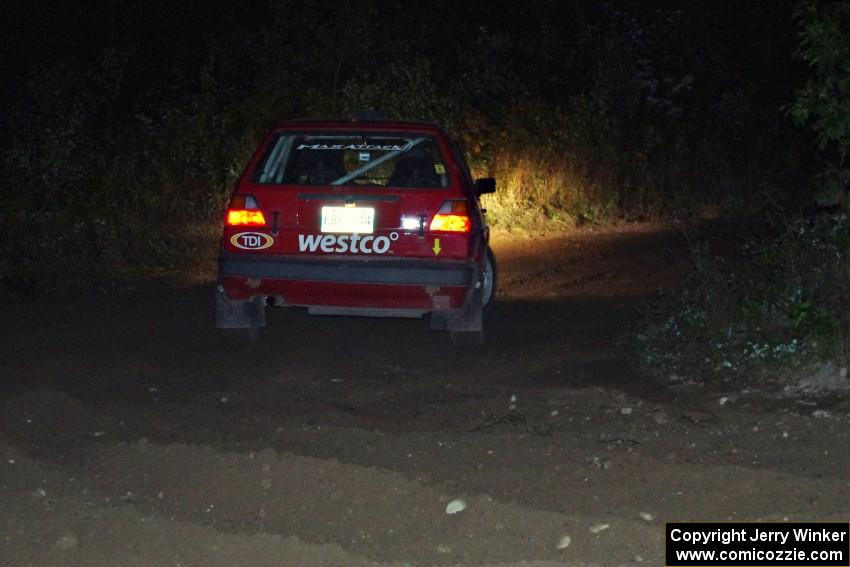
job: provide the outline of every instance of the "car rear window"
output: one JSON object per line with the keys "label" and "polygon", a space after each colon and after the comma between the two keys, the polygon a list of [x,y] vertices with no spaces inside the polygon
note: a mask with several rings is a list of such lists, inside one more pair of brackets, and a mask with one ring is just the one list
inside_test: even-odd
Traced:
{"label": "car rear window", "polygon": [[252,175],[253,182],[263,184],[320,185],[346,185],[401,188],[439,188],[448,186],[447,168],[434,138],[424,134],[387,134],[365,133],[352,134],[304,133],[281,133],[274,139]]}

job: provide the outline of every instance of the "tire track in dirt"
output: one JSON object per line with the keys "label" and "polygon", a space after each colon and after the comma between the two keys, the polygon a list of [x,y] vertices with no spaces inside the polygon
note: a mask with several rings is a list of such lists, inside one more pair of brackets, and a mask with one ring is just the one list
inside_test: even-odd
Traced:
{"label": "tire track in dirt", "polygon": [[[574,539],[569,552],[593,563],[628,562],[635,556],[659,559],[659,525],[638,518],[646,509],[665,519],[698,520],[708,515],[727,519],[779,521],[774,486],[785,486],[782,513],[824,520],[822,502],[812,501],[814,495],[836,494],[846,489],[847,480],[822,478],[815,482],[790,474],[735,465],[691,464],[687,448],[663,461],[639,448],[653,437],[635,427],[607,431],[608,441],[590,436],[518,436],[513,425],[496,423],[453,442],[468,445],[456,455],[459,471],[433,464],[453,458],[450,452],[424,449],[422,440],[434,447],[433,440],[359,429],[327,428],[323,434],[341,444],[365,438],[379,456],[414,450],[425,471],[398,466],[398,460],[369,459],[369,466],[269,449],[232,452],[213,447],[152,442],[147,439],[118,443],[106,440],[122,427],[121,421],[62,393],[45,390],[10,399],[3,406],[5,416],[21,413],[25,418],[15,425],[6,420],[5,429],[21,431],[25,422],[32,431],[14,443],[63,449],[61,454],[41,456],[39,465],[7,440],[3,445],[26,479],[16,487],[3,483],[9,511],[35,523],[16,528],[43,540],[60,541],[62,525],[74,525],[74,537],[93,546],[96,553],[84,556],[86,564],[100,564],[107,534],[121,534],[138,547],[137,537],[163,541],[163,550],[188,535],[212,542],[209,549],[250,556],[265,545],[288,557],[310,552],[341,565],[403,562],[415,557],[419,564],[482,564],[524,560],[559,561],[565,557],[553,544],[566,532]],[[478,483],[469,464],[484,456],[499,446],[502,454],[521,451],[529,462],[523,463],[514,457],[487,465],[503,472]],[[584,391],[583,411],[573,417],[586,423],[604,405],[605,390]],[[604,494],[605,486],[651,486],[646,494]],[[454,516],[444,514],[445,505],[455,497],[465,497],[469,508]],[[42,558],[48,563],[69,554],[52,546]],[[86,528],[91,518],[115,526],[105,531]],[[562,493],[561,504],[540,502],[529,490],[546,498]],[[735,514],[737,500],[748,499],[747,515]],[[590,535],[588,526],[609,524],[612,529]],[[341,453],[325,442],[316,443],[331,455]],[[194,548],[185,558],[206,557],[202,549]],[[835,501],[834,518],[839,521],[843,504]],[[86,520],[75,514],[78,508],[90,510]],[[55,423],[69,424],[57,438]],[[108,428],[100,437],[92,434],[92,427]],[[589,429],[604,428],[609,415]],[[174,417],[175,428],[192,425]],[[294,438],[298,433],[289,426],[283,431]],[[717,495],[707,507],[705,494]],[[38,497],[39,488],[52,497]]]}
{"label": "tire track in dirt", "polygon": [[[60,393],[44,391],[8,403],[25,411],[29,422],[43,423],[48,417],[64,421],[60,406],[65,406],[65,417],[73,417],[82,428],[72,427],[64,432],[64,454],[45,461],[61,467],[59,475],[86,479],[76,492],[97,509],[116,504],[122,512],[106,509],[120,520],[116,529],[121,534],[135,515],[168,525],[185,535],[199,527],[215,533],[279,535],[282,542],[289,538],[319,546],[334,544],[353,557],[367,557],[369,561],[394,562],[416,557],[434,564],[484,564],[512,560],[558,560],[561,554],[553,547],[564,532],[576,532],[584,520],[530,508],[515,502],[502,503],[485,494],[463,494],[469,507],[456,515],[445,514],[446,504],[456,497],[388,470],[276,452],[268,449],[255,453],[228,453],[216,449],[178,444],[161,446],[144,439],[131,444],[94,441],[84,429],[106,421],[94,411],[89,414],[79,401]],[[609,546],[604,540],[576,537],[575,548]],[[42,490],[48,494],[68,492],[57,479]],[[83,541],[102,537],[86,529],[74,536]],[[64,496],[50,501],[56,509],[75,501]],[[635,522],[633,528],[647,535],[655,530]],[[18,471],[32,461],[18,457]],[[60,539],[58,531],[46,536],[41,529],[40,537]],[[86,559],[96,565],[102,558],[95,556]],[[130,530],[129,538],[139,535]]]}

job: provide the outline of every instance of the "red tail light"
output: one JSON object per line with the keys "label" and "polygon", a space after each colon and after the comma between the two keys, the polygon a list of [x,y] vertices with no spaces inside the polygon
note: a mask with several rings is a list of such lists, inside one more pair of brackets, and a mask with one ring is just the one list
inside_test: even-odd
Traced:
{"label": "red tail light", "polygon": [[469,233],[471,229],[471,224],[467,202],[463,200],[451,200],[445,202],[434,216],[429,227],[430,231],[451,232]]}
{"label": "red tail light", "polygon": [[234,195],[231,199],[227,212],[226,223],[229,226],[265,226],[266,222],[262,212],[259,207],[254,197],[245,195]]}

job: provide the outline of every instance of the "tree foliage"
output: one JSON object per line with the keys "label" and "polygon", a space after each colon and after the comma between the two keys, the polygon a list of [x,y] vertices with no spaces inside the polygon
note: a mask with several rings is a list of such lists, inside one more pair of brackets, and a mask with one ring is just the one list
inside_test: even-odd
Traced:
{"label": "tree foliage", "polygon": [[804,88],[800,90],[792,107],[792,113],[799,123],[810,125],[816,133],[821,149],[832,149],[836,154],[842,166],[850,153],[850,2],[842,1],[825,4],[806,2],[799,7],[797,15],[800,21],[800,42],[799,57],[811,67],[812,73]]}
{"label": "tree foliage", "polygon": [[827,160],[821,176],[821,184],[815,196],[818,203],[825,206],[847,205],[847,191],[850,186],[850,165],[846,162],[850,153],[850,2],[844,1],[821,3],[807,0],[799,6],[796,14],[799,21],[800,46],[797,55],[811,68],[811,75],[804,87],[800,89],[790,111],[798,124],[807,125],[815,132],[820,149],[826,152]]}

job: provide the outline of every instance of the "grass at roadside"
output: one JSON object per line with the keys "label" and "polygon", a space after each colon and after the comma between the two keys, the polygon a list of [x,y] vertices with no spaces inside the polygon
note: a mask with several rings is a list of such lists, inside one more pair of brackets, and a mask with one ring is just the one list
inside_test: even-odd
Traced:
{"label": "grass at roadside", "polygon": [[496,193],[482,197],[482,203],[486,208],[489,222],[495,229],[511,232],[557,232],[584,225],[607,224],[620,218],[627,212],[616,204],[613,191],[599,191],[599,180],[594,178],[579,164],[563,157],[534,156],[505,151],[497,153],[484,167],[474,168],[477,176],[493,176],[498,180]]}
{"label": "grass at roadside", "polygon": [[724,250],[710,230],[683,229],[682,235],[690,245],[690,269],[686,286],[648,311],[634,341],[643,362],[651,367],[669,372],[698,371],[705,376],[755,370],[794,367],[831,359],[843,363],[847,361],[850,303],[846,293],[850,278],[850,260],[848,254],[848,216],[842,213],[787,220],[761,237],[751,236],[735,240]]}
{"label": "grass at roadside", "polygon": [[213,274],[219,236],[221,223],[216,220],[201,222],[184,221],[164,226],[149,225],[128,218],[118,231],[107,225],[93,226],[70,225],[70,230],[64,230],[62,224],[43,230],[38,234],[39,240],[30,247],[14,249],[15,239],[5,240],[10,247],[3,256],[6,263],[0,267],[0,299],[21,296],[65,296],[94,291],[101,293],[148,286],[163,281],[183,281],[197,278],[199,274]]}

